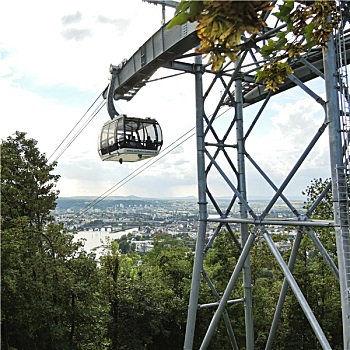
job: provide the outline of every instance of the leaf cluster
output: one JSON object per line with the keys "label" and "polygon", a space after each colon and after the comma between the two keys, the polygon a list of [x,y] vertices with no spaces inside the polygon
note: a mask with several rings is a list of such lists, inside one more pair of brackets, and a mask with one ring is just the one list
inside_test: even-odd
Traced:
{"label": "leaf cluster", "polygon": [[279,84],[283,83],[288,74],[294,73],[289,65],[290,59],[296,58],[312,49],[321,48],[326,51],[328,41],[333,30],[339,27],[340,19],[340,14],[337,9],[335,1],[306,1],[297,3],[292,0],[289,0],[282,3],[274,14],[281,22],[286,24],[286,29],[278,33],[275,39],[269,39],[265,45],[261,47],[262,56],[269,61],[258,73],[256,77],[256,81],[262,81],[266,86],[266,90],[277,91]]}
{"label": "leaf cluster", "polygon": [[262,15],[267,11],[271,9],[269,1],[182,1],[177,9],[175,18],[169,23],[168,27],[185,23],[187,21],[197,21],[197,34],[200,40],[200,46],[195,52],[210,55],[209,62],[213,71],[220,69],[225,61],[225,56],[233,61],[237,61],[237,55],[240,50],[241,39],[244,33],[252,34],[256,34],[260,32],[262,27],[266,26]]}
{"label": "leaf cluster", "polygon": [[246,35],[250,35],[249,40],[255,43],[266,26],[264,19],[267,12],[271,10],[281,23],[285,25],[285,29],[277,34],[275,39],[270,39],[261,48],[261,52],[267,63],[259,72],[256,79],[263,82],[268,90],[276,91],[278,87],[292,71],[287,60],[295,58],[313,48],[321,47],[326,49],[331,32],[338,27],[341,17],[335,1],[304,1],[284,0],[279,6],[273,1],[204,1],[182,0],[176,9],[175,16],[170,22],[168,27],[183,24],[188,21],[193,22],[198,22],[196,29],[200,42],[200,46],[196,51],[203,54],[208,54],[212,72],[221,69],[227,56],[231,61],[235,62],[242,47],[242,38]]}
{"label": "leaf cluster", "polygon": [[256,81],[262,81],[265,86],[266,86],[266,90],[276,91],[279,87],[279,84],[282,84],[289,74],[293,74],[293,70],[287,62],[276,61],[268,64],[265,64],[262,69],[257,72]]}

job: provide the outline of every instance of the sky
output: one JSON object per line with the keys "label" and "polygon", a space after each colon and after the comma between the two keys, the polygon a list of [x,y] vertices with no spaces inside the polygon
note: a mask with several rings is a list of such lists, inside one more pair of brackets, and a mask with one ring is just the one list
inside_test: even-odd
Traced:
{"label": "sky", "polygon": [[[160,28],[162,19],[162,7],[139,0],[102,0],[95,2],[75,0],[56,2],[34,0],[30,2],[20,1],[3,3],[0,15],[0,137],[3,141],[17,131],[27,132],[27,137],[37,140],[39,150],[49,158],[108,84],[110,63],[116,65],[129,58],[154,33]],[[147,117],[156,118],[162,127],[164,142],[163,149],[171,150],[173,142],[179,139],[178,146],[166,154],[153,159],[148,165],[143,162],[130,163],[102,162],[97,151],[97,138],[102,126],[109,118],[106,108],[102,109],[58,160],[54,173],[61,175],[57,187],[61,197],[78,196],[100,196],[107,192],[111,195],[151,197],[172,197],[197,196],[196,140],[193,136],[181,144],[182,137],[195,127],[195,104],[194,79],[192,75],[185,75],[159,80],[177,72],[161,69],[152,77],[155,81],[148,84],[130,101],[115,101],[117,110],[131,117]],[[323,121],[324,114],[320,106],[302,91],[293,89],[272,99],[267,110],[247,142],[247,151],[279,186]],[[326,132],[296,177],[287,188],[286,194],[298,197],[314,177],[329,177],[328,142]],[[270,196],[273,192],[251,166],[247,163],[248,191],[252,196]],[[208,180],[209,188],[219,196],[231,195],[230,190],[217,173],[211,172]],[[258,106],[254,106],[244,111],[246,129],[254,116]],[[234,115],[232,110],[217,121],[217,132]],[[323,83],[315,80],[308,84],[323,96]],[[166,10],[166,21],[173,17],[174,9],[170,8]],[[219,89],[213,96],[213,105],[220,97]],[[204,76],[205,84],[209,84],[212,78]],[[49,159],[54,160],[58,152]]]}

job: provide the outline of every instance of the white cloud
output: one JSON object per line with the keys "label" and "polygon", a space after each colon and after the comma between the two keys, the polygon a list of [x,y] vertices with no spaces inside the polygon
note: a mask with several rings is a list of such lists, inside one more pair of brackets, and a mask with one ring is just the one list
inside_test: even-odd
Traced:
{"label": "white cloud", "polygon": [[72,28],[68,28],[61,32],[62,35],[65,39],[70,40],[81,41],[87,38],[87,37],[91,37],[93,35],[91,30],[89,29],[82,29]]}
{"label": "white cloud", "polygon": [[[17,130],[27,132],[28,136],[37,140],[40,150],[49,156],[62,141],[96,98],[108,84],[110,64],[118,65],[122,60],[129,57],[159,28],[161,20],[161,7],[152,5],[139,0],[118,1],[106,0],[91,2],[80,0],[53,3],[41,0],[20,3],[21,11],[17,2],[6,2],[0,14],[1,128],[0,136],[3,140]],[[58,185],[62,196],[77,195],[100,195],[109,189],[120,187],[112,194],[154,196],[178,196],[197,195],[196,138],[191,136],[195,123],[195,85],[193,75],[184,75],[168,79],[156,80],[175,73],[162,68],[152,78],[153,82],[148,83],[130,102],[119,101],[115,104],[120,111],[130,116],[156,118],[162,126],[164,138],[163,150],[167,152],[183,140],[188,139],[165,156],[159,155],[153,166],[148,167],[139,175],[133,176],[144,163],[125,164],[102,162],[97,154],[97,136],[104,122],[109,118],[104,108],[59,159],[57,172],[62,175]],[[322,122],[323,112],[316,102],[294,90],[273,99],[268,111],[264,114],[247,142],[247,150],[276,183],[280,184]],[[303,168],[300,181],[293,182],[292,192],[301,187],[307,177],[313,174],[327,173],[327,137],[323,136],[319,146],[315,148]],[[260,182],[259,176],[248,166],[248,190],[259,196],[268,190]],[[213,171],[210,175],[209,183],[211,191],[225,196],[230,190],[219,175]],[[207,114],[221,96],[222,85],[215,88],[206,101]],[[221,136],[226,130],[226,124],[233,116],[233,110],[216,121],[216,130]],[[223,162],[223,167],[234,183],[236,180],[230,169]],[[232,148],[229,153],[235,163],[237,157]],[[244,113],[249,120],[251,112],[248,108]],[[169,9],[166,14],[169,19],[174,10]],[[206,84],[212,80],[210,76],[204,79]],[[233,142],[231,135],[228,142]]]}
{"label": "white cloud", "polygon": [[[119,64],[124,58],[129,57],[159,26],[162,9],[137,0],[131,0],[127,2],[104,0],[94,3],[88,3],[82,1],[50,3],[40,0],[33,3],[21,3],[21,10],[18,12],[18,4],[13,2],[6,3],[0,16],[1,44],[2,48],[8,53],[8,58],[15,69],[22,72],[25,76],[29,75],[37,83],[41,85],[64,84],[81,89],[102,89],[107,85],[108,69],[110,64]],[[106,19],[113,25],[106,25]]]}
{"label": "white cloud", "polygon": [[80,11],[76,11],[76,13],[72,15],[66,15],[61,18],[61,21],[64,26],[69,25],[75,23],[79,23],[81,21],[82,17],[82,13]]}
{"label": "white cloud", "polygon": [[[300,159],[315,136],[319,134],[319,129],[325,120],[325,116],[323,108],[311,98],[302,96],[296,99],[294,94],[298,94],[298,90],[294,89],[288,94],[293,96],[294,102],[280,100],[271,105],[272,110],[267,113],[270,114],[270,124],[264,126],[265,133],[256,135],[252,132],[251,139],[247,141],[247,151],[275,184],[278,187],[282,184]],[[299,196],[314,177],[328,177],[330,172],[329,164],[327,155],[328,143],[328,132],[326,130],[303,162],[287,188],[287,192],[295,193]],[[283,99],[284,95],[282,95],[278,97]],[[257,172],[252,169],[252,173]]]}

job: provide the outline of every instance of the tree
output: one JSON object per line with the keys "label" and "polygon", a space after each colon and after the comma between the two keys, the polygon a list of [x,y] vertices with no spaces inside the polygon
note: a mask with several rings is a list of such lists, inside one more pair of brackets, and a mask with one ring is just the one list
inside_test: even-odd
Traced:
{"label": "tree", "polygon": [[19,219],[16,226],[2,231],[2,249],[1,298],[2,322],[2,340],[4,349],[14,348],[19,349],[93,349],[97,348],[103,349],[102,345],[106,336],[106,325],[108,318],[105,300],[100,291],[100,285],[99,272],[95,256],[82,250],[82,243],[73,241],[73,236],[64,231],[59,225],[49,224],[43,233],[33,228],[26,219]]}
{"label": "tree", "polygon": [[191,268],[193,257],[189,248],[183,246],[181,240],[159,235],[154,238],[154,249],[141,257],[134,253],[122,254],[117,242],[111,242],[109,248],[101,258],[101,270],[104,294],[108,296],[110,307],[111,320],[109,324],[109,336],[112,341],[111,349],[147,349],[151,350],[172,349],[178,349],[183,342],[186,319],[187,304],[189,293],[191,273]]}
{"label": "tree", "polygon": [[31,226],[32,225],[40,227],[46,222],[50,220],[50,211],[56,207],[55,202],[59,192],[55,190],[56,183],[60,176],[51,174],[57,163],[48,164],[45,154],[41,154],[37,146],[37,141],[30,139],[26,139],[26,133],[17,131],[14,137],[8,137],[7,140],[2,142],[1,153],[1,199],[2,225],[3,229],[13,227],[14,223],[18,218],[27,217]]}
{"label": "tree", "polygon": [[195,51],[202,54],[209,54],[209,62],[212,66],[213,71],[219,70],[223,65],[226,57],[235,62],[241,49],[250,41],[249,45],[255,46],[259,37],[267,28],[265,20],[266,14],[272,11],[285,27],[276,35],[276,39],[270,39],[261,48],[261,54],[267,61],[263,68],[258,72],[256,79],[266,84],[266,89],[274,91],[278,89],[278,84],[283,82],[287,75],[293,72],[289,64],[289,58],[298,57],[312,48],[321,47],[325,50],[331,31],[339,26],[341,16],[335,1],[304,1],[284,0],[279,5],[274,1],[210,1],[182,0],[176,9],[175,16],[169,23],[168,28],[187,22],[199,22],[196,28],[200,43],[200,47]]}
{"label": "tree", "polygon": [[50,174],[56,164],[48,164],[45,155],[40,153],[34,140],[25,138],[25,133],[16,132],[15,138],[10,137],[2,143],[1,185],[2,225],[1,244],[2,248],[1,271],[1,312],[2,347],[6,350],[15,348],[19,350],[30,349],[60,350],[65,349],[103,349],[108,342],[106,338],[106,303],[100,292],[99,272],[95,255],[83,251],[81,242],[74,242],[73,235],[66,232],[61,225],[54,224],[49,210],[54,209],[58,192],[54,188],[59,176]]}
{"label": "tree", "polygon": [[[333,349],[342,349],[342,343],[341,314],[339,283],[336,279],[309,237],[305,232],[302,239],[293,271],[294,276]],[[274,310],[278,299],[278,295],[283,281],[283,276],[280,269],[268,250],[265,242],[259,241],[252,251],[252,275],[254,283],[254,306],[255,310],[254,321],[258,333],[256,337],[256,349],[263,349],[269,332],[266,326],[271,325]],[[289,287],[284,304],[277,332],[272,346],[277,349],[320,349],[320,346],[295,296]],[[314,179],[302,194],[307,195],[306,210],[310,207],[323,191],[330,180]],[[327,228],[318,228],[316,233],[331,257],[336,263],[336,254],[334,230]],[[333,215],[332,202],[332,194],[330,190],[320,203],[313,214],[312,219],[332,219]],[[290,251],[281,253],[285,261],[289,261]],[[282,238],[274,236],[274,241]]]}
{"label": "tree", "polygon": [[[227,285],[240,254],[238,247],[235,244],[230,233],[226,229],[222,229],[216,238],[210,250],[208,250],[206,258],[204,262],[204,269],[211,282],[214,286],[217,292],[221,297],[226,289]],[[227,306],[227,310],[235,336],[237,343],[240,344],[244,343],[245,330],[244,323],[244,308],[243,303],[238,303],[233,305]],[[212,348],[227,349],[232,348],[227,330],[222,317],[211,342]],[[216,310],[215,306],[214,308],[208,308],[198,311],[199,324],[196,331],[199,336],[202,332],[201,340]],[[206,283],[206,288],[202,290],[199,296],[199,303],[217,302],[218,300]],[[230,295],[230,300],[239,299],[243,297],[242,278],[242,274],[238,279]],[[199,341],[195,338],[195,342]]]}
{"label": "tree", "polygon": [[189,293],[190,289],[193,260],[194,257],[192,251],[189,247],[185,246],[183,240],[159,234],[154,236],[154,248],[144,258],[141,267],[142,279],[146,281],[151,281],[153,292],[160,307],[159,311],[161,314],[159,327],[159,331],[153,337],[153,342],[149,349],[178,349],[179,344],[183,344],[184,339]]}
{"label": "tree", "polygon": [[[299,250],[296,263],[293,272],[294,276],[323,330],[333,349],[342,349],[342,329],[338,326],[341,322],[341,311],[339,285],[336,279],[305,231]],[[284,277],[279,265],[272,255],[263,237],[258,237],[251,251],[251,266],[253,290],[255,345],[256,350],[265,348]],[[284,350],[301,349],[320,349],[320,345],[293,292],[289,288],[284,304],[276,335],[273,344],[273,348]],[[233,268],[238,258],[239,253],[228,233],[222,230],[217,237],[204,262],[204,269],[219,293],[224,290]],[[244,344],[245,335],[244,322],[244,315],[241,303],[227,308],[238,345]],[[329,180],[314,179],[304,192],[308,197],[304,208],[309,208],[326,186]],[[317,230],[317,234],[332,258],[336,261],[336,254],[334,230],[321,228]],[[313,214],[313,218],[322,219],[329,219],[333,218],[332,195],[329,191]],[[199,310],[197,316],[195,340],[202,339],[213,313],[211,309]],[[227,349],[231,348],[227,333],[222,321],[218,326],[211,342],[213,348]],[[200,302],[216,301],[209,289],[202,288],[199,296]],[[234,299],[242,297],[243,293],[240,281],[237,281],[230,298]],[[275,242],[288,239],[288,235],[282,234],[271,236]],[[289,261],[290,249],[281,253],[285,261]]]}

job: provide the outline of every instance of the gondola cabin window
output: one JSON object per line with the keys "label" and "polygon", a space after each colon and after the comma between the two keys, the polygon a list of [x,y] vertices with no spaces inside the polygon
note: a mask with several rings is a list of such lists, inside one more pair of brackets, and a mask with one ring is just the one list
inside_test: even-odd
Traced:
{"label": "gondola cabin window", "polygon": [[119,115],[110,121],[106,122],[103,127],[99,136],[98,144],[98,148],[100,156],[103,161],[107,161],[132,162],[156,156],[160,151],[163,142],[161,129],[158,123],[155,119],[148,118],[144,119],[140,118],[131,118],[124,115]]}

